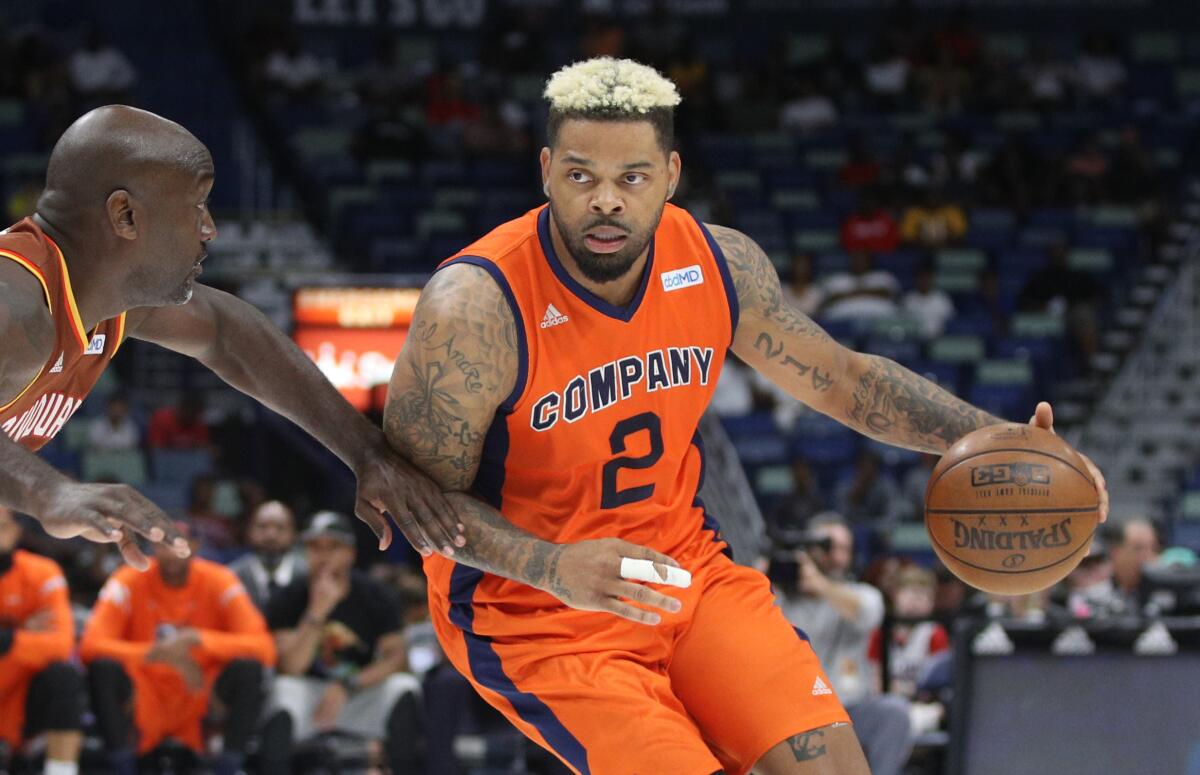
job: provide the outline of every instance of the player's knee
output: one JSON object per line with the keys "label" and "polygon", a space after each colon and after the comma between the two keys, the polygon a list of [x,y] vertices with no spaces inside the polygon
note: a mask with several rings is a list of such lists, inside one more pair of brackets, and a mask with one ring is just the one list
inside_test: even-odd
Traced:
{"label": "player's knee", "polygon": [[124,668],[118,661],[110,659],[98,659],[88,665],[88,680],[94,689],[102,689],[119,686],[121,683],[130,680]]}
{"label": "player's knee", "polygon": [[63,662],[53,662],[35,676],[29,690],[36,695],[50,694],[57,695],[73,695],[83,692],[83,678],[79,671],[69,663]]}
{"label": "player's knee", "polygon": [[241,684],[244,683],[249,685],[260,686],[263,680],[265,671],[261,662],[251,659],[242,658],[233,660],[228,664],[222,673],[223,677],[227,676],[227,680]]}
{"label": "player's knee", "polygon": [[28,696],[39,704],[36,715],[40,729],[50,731],[72,731],[81,729],[84,706],[85,687],[82,675],[76,668],[65,662],[54,662],[38,673],[30,684]]}

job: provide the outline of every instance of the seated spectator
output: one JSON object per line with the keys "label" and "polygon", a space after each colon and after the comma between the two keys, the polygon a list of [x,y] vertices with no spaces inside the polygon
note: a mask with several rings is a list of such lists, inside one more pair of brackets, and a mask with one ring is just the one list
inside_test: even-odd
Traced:
{"label": "seated spectator", "polygon": [[1020,211],[1052,198],[1058,185],[1050,166],[1030,144],[1027,135],[1011,133],[983,170],[980,181],[983,188],[984,200],[993,205],[1013,208]]}
{"label": "seated spectator", "polygon": [[877,454],[868,449],[860,453],[852,476],[843,481],[838,488],[835,500],[837,508],[848,522],[856,524],[886,525],[898,516],[897,504],[898,496],[896,485],[890,475],[881,470],[881,462]]}
{"label": "seated spectator", "polygon": [[969,194],[975,184],[986,157],[982,152],[971,147],[965,133],[953,132],[947,139],[942,149],[934,153],[930,162],[932,186],[953,195],[959,196]]}
{"label": "seated spectator", "polygon": [[863,78],[866,90],[885,106],[896,106],[908,89],[910,70],[909,62],[894,44],[887,41],[881,41],[876,43],[869,60],[863,71]]}
{"label": "seated spectator", "polygon": [[721,417],[740,417],[750,414],[754,407],[754,397],[752,387],[752,373],[737,357],[730,357],[720,375],[710,403],[711,409]]}
{"label": "seated spectator", "polygon": [[421,721],[419,681],[406,672],[407,660],[397,599],[390,589],[353,568],[356,557],[356,541],[350,522],[340,514],[327,511],[316,514],[303,536],[309,571],[297,577],[274,598],[267,617],[279,648],[279,673],[274,682],[262,749],[264,772],[287,772],[293,743],[307,741],[319,733],[337,731],[384,743],[392,775],[420,773],[420,738]]}
{"label": "seated spectator", "polygon": [[1155,161],[1142,142],[1138,129],[1133,126],[1127,126],[1122,130],[1119,143],[1110,167],[1110,177],[1119,184],[1111,187],[1110,196],[1120,201],[1135,204],[1142,204],[1155,198],[1158,193],[1158,171]]}
{"label": "seated spectator", "polygon": [[948,48],[942,48],[937,52],[935,61],[921,68],[917,74],[917,83],[925,108],[931,112],[956,113],[961,110],[971,90],[971,72],[957,62],[953,51]]}
{"label": "seated spectator", "polygon": [[794,95],[784,103],[780,111],[779,125],[781,129],[809,133],[834,125],[839,117],[837,106],[829,96],[818,92],[812,80],[805,78],[800,81]]}
{"label": "seated spectator", "polygon": [[881,593],[874,587],[854,580],[850,573],[853,559],[853,533],[836,514],[827,513],[814,518],[810,531],[831,541],[828,551],[817,548],[796,553],[797,579],[794,587],[778,589],[778,601],[787,620],[806,634],[832,685],[851,718],[873,775],[900,775],[913,745],[907,702],[899,697],[880,695],[877,686],[877,675],[868,655],[871,636],[883,620],[884,605]]}
{"label": "seated spectator", "polygon": [[184,393],[177,406],[162,407],[152,414],[148,431],[148,445],[153,448],[178,449],[200,449],[209,447],[210,443],[209,429],[202,416],[203,410],[203,401],[196,393]]}
{"label": "seated spectator", "polygon": [[[947,650],[950,646],[948,633],[942,625],[931,620],[933,613],[936,579],[932,571],[916,566],[910,566],[900,571],[889,594],[894,621],[888,651],[888,661],[891,683],[889,690],[912,700],[916,698],[918,683],[931,657]],[[882,630],[875,630],[869,652],[873,662],[878,664],[882,658]]]}
{"label": "seated spectator", "polygon": [[68,64],[72,89],[86,101],[86,108],[116,102],[124,103],[130,101],[130,92],[139,80],[137,70],[122,52],[107,42],[99,30],[93,27],[88,33],[83,47],[71,54]]}
{"label": "seated spectator", "polygon": [[230,518],[216,509],[214,502],[216,495],[217,480],[210,476],[200,476],[195,479],[191,486],[187,510],[188,520],[201,543],[214,559],[222,559],[221,553],[236,546],[237,540],[235,528]]}
{"label": "seated spectator", "polygon": [[922,337],[932,339],[941,335],[947,321],[954,317],[955,311],[953,303],[948,294],[933,286],[934,276],[932,266],[924,265],[916,272],[914,289],[904,296],[902,310],[920,323]]}
{"label": "seated spectator", "polygon": [[859,189],[868,188],[875,185],[879,182],[882,172],[881,165],[868,148],[865,139],[860,135],[856,135],[851,142],[847,162],[838,170],[838,180],[843,187],[851,189]]}
{"label": "seated spectator", "polygon": [[898,512],[901,519],[917,521],[924,520],[924,496],[933,469],[936,465],[940,458],[930,454],[922,454],[919,463],[913,466],[905,473],[900,486],[900,504]]}
{"label": "seated spectator", "polygon": [[1113,578],[1117,594],[1123,602],[1123,610],[1131,612],[1141,612],[1141,586],[1144,567],[1156,560],[1161,552],[1161,541],[1156,526],[1149,520],[1136,518],[1105,526],[1103,535],[1112,562]]}
{"label": "seated spectator", "polygon": [[129,414],[129,405],[127,399],[119,395],[114,395],[109,399],[105,414],[92,419],[88,429],[87,446],[90,451],[130,451],[140,448],[140,430]]}
{"label": "seated spectator", "polygon": [[1094,34],[1086,40],[1076,63],[1076,80],[1084,97],[1093,100],[1106,100],[1117,94],[1124,85],[1127,78],[1126,68],[1113,52],[1113,44],[1109,38],[1101,34]]}
{"label": "seated spectator", "polygon": [[1064,605],[1073,617],[1082,619],[1101,618],[1110,614],[1124,612],[1125,606],[1117,594],[1114,582],[1114,568],[1105,541],[1097,539],[1092,542],[1088,553],[1068,575],[1063,584],[1066,597]]}
{"label": "seated spectator", "polygon": [[890,272],[874,269],[872,256],[864,250],[850,254],[850,272],[832,275],[823,285],[825,299],[820,311],[821,316],[833,320],[857,319],[867,320],[896,314],[900,287],[899,281]]}
{"label": "seated spectator", "polygon": [[1089,364],[1099,345],[1099,307],[1105,296],[1104,289],[1090,274],[1070,268],[1066,244],[1058,243],[1051,248],[1048,267],[1031,274],[1018,296],[1017,306],[1024,311],[1044,312],[1064,318],[1071,338],[1084,364]]}
{"label": "seated spectator", "polygon": [[133,775],[137,770],[137,756],[150,753],[168,736],[176,739],[198,754],[205,750],[202,727],[216,697],[225,715],[219,726],[223,735],[223,750],[210,761],[215,775],[234,775],[242,769],[247,744],[262,712],[264,671],[275,664],[275,648],[263,619],[230,569],[194,556],[199,547],[187,524],[179,521],[178,529],[190,538],[193,557],[180,558],[162,544],[155,545],[155,558],[145,573],[125,566],[107,580],[80,643],[80,656],[88,667],[93,709],[115,775]]}
{"label": "seated spectator", "polygon": [[291,509],[280,501],[272,500],[259,505],[251,515],[246,534],[246,542],[251,551],[230,565],[230,569],[237,575],[257,608],[265,613],[270,610],[270,601],[296,577],[304,575],[307,571],[305,558],[296,545],[296,528],[294,515]]}
{"label": "seated spectator", "polygon": [[1098,138],[1090,136],[1083,146],[1066,160],[1065,171],[1072,201],[1079,203],[1095,203],[1105,198],[1109,176],[1109,160],[1101,148]]}
{"label": "seated spectator", "polygon": [[911,206],[904,212],[900,227],[900,236],[906,244],[913,244],[928,248],[938,248],[960,241],[967,233],[967,222],[965,213],[962,207],[956,204],[946,202],[943,196],[938,190],[931,188],[927,190],[924,204]]}
{"label": "seated spectator", "polygon": [[823,298],[821,287],[815,280],[814,264],[811,254],[797,250],[792,257],[788,282],[781,287],[784,298],[794,307],[810,317],[817,314]]}
{"label": "seated spectator", "polygon": [[46,741],[45,775],[76,775],[83,741],[82,721],[85,692],[82,676],[69,662],[74,643],[74,627],[66,582],[58,565],[51,560],[18,548],[23,529],[12,511],[0,505],[0,772],[10,772],[4,748],[16,753],[29,740],[44,733]]}
{"label": "seated spectator", "polygon": [[326,65],[312,53],[302,50],[299,43],[294,36],[288,35],[282,42],[268,54],[262,67],[261,77],[269,90],[290,97],[303,97],[318,93],[323,87],[326,76]]}
{"label": "seated spectator", "polygon": [[819,481],[814,475],[810,466],[803,458],[796,458],[792,464],[792,474],[793,486],[791,492],[781,496],[769,524],[769,531],[774,534],[794,533],[806,529],[810,520],[817,514],[825,510],[825,504]]}
{"label": "seated spectator", "polygon": [[865,194],[862,198],[858,208],[843,223],[841,229],[841,241],[843,249],[847,252],[866,251],[874,253],[890,253],[899,245],[899,233],[895,219],[879,203],[875,195]]}
{"label": "seated spectator", "polygon": [[463,77],[456,69],[446,68],[429,76],[425,86],[426,94],[426,122],[431,127],[440,127],[450,125],[461,126],[478,120],[480,113],[480,106],[467,96]]}
{"label": "seated spectator", "polygon": [[1043,108],[1053,108],[1062,104],[1068,97],[1073,74],[1069,65],[1054,58],[1049,43],[1045,41],[1036,41],[1033,46],[1032,55],[1029,62],[1022,67],[1021,75],[1030,97],[1036,106]]}

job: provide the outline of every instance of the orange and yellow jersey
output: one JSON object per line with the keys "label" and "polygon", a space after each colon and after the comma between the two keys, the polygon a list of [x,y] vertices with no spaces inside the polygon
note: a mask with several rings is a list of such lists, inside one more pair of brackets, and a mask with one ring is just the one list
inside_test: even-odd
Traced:
{"label": "orange and yellow jersey", "polygon": [[38,373],[19,395],[0,407],[0,428],[8,437],[32,450],[37,450],[53,438],[82,403],[121,344],[125,331],[125,314],[100,322],[91,333],[84,330],[77,306],[66,261],[57,244],[29,217],[0,233],[0,261],[13,261],[28,271],[41,283],[44,300],[55,324],[54,348]]}
{"label": "orange and yellow jersey", "polygon": [[[704,474],[703,448],[697,425],[713,394],[738,317],[737,300],[723,256],[706,228],[687,211],[668,204],[651,242],[641,284],[629,305],[617,308],[594,295],[569,276],[550,241],[550,211],[545,205],[501,226],[441,265],[470,264],[485,268],[506,296],[517,322],[519,371],[516,387],[499,408],[486,435],[474,490],[517,526],[545,540],[561,543],[614,536],[667,553],[686,567],[725,549],[717,524],[706,514],[698,493]],[[563,605],[548,593],[435,556],[424,561],[432,594],[449,603],[450,619],[461,628],[479,632],[486,607],[497,605],[509,613],[551,609]]]}

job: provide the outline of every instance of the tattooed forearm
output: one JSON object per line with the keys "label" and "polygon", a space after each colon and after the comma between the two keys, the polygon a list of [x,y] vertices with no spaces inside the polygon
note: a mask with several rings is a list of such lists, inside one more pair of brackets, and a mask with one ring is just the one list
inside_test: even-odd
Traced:
{"label": "tattooed forearm", "polygon": [[827,748],[824,742],[824,732],[818,730],[795,735],[788,739],[787,742],[794,756],[796,761],[810,761],[825,755]]}
{"label": "tattooed forearm", "polygon": [[772,336],[765,332],[759,332],[755,342],[755,349],[773,361],[788,367],[800,377],[804,378],[811,373],[811,388],[821,393],[828,390],[834,382],[829,372],[822,374],[819,368],[800,361],[785,352],[785,347],[783,343],[776,345]]}
{"label": "tattooed forearm", "polygon": [[463,493],[451,493],[446,497],[456,509],[466,528],[466,545],[455,549],[455,561],[547,591],[569,604],[570,594],[558,571],[559,559],[566,546],[544,541],[516,527],[497,511],[474,497]]}
{"label": "tattooed forearm", "polygon": [[966,403],[929,381],[885,358],[877,356],[860,356],[867,367],[860,377],[842,418],[846,423],[866,434],[883,441],[917,450],[940,454],[961,437],[978,428],[998,423],[1002,421]]}

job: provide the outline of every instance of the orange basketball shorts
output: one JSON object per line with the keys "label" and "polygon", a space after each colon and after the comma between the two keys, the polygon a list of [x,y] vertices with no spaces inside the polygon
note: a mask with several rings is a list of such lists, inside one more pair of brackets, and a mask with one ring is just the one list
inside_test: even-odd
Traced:
{"label": "orange basketball shorts", "polygon": [[849,720],[805,636],[789,624],[777,607],[766,576],[715,553],[698,563],[681,562],[694,576],[690,588],[659,587],[684,603],[678,614],[665,613],[659,626],[640,625],[606,613],[579,611],[562,607],[533,610],[473,603],[473,593],[484,574],[466,566],[455,566],[448,594],[431,593],[431,609],[439,640],[449,659],[485,698],[529,738],[548,749],[579,775],[710,775],[716,771],[744,774],[772,747],[797,733]]}

